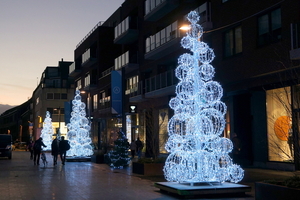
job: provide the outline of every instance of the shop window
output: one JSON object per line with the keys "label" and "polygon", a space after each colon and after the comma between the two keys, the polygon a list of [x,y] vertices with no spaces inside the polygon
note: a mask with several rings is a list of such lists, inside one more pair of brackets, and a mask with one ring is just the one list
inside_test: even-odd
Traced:
{"label": "shop window", "polygon": [[267,124],[268,152],[269,161],[290,162],[294,161],[293,154],[293,150],[292,143],[293,145],[292,136],[292,131],[291,126],[292,128],[291,111],[291,92],[290,87],[285,87],[283,88],[268,90],[266,93]]}
{"label": "shop window", "polygon": [[167,131],[168,123],[168,110],[167,108],[165,109],[160,109],[159,112],[159,152],[162,153],[167,153],[166,148],[165,150],[165,145],[168,138],[168,129]]}

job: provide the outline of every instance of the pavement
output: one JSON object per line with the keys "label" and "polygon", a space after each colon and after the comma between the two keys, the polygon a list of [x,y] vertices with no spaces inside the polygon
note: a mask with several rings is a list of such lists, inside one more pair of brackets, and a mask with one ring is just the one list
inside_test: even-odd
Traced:
{"label": "pavement", "polygon": [[244,178],[239,184],[247,185],[252,187],[251,192],[247,192],[244,196],[229,196],[231,195],[182,197],[163,192],[154,186],[154,182],[165,182],[164,176],[145,176],[132,173],[131,164],[127,167],[123,169],[113,169],[105,164],[98,164],[90,162],[67,162],[63,166],[59,159],[58,166],[53,166],[52,157],[49,152],[46,154],[48,162],[47,166],[39,165],[34,165],[32,160],[30,160],[29,152],[21,151],[14,151],[12,159],[0,158],[0,200],[66,200],[103,200],[136,200],[170,200],[184,198],[184,199],[237,200],[255,200],[255,182],[260,181],[274,179],[283,179],[292,176],[297,172],[289,172],[272,170],[248,168],[244,168],[245,172]]}

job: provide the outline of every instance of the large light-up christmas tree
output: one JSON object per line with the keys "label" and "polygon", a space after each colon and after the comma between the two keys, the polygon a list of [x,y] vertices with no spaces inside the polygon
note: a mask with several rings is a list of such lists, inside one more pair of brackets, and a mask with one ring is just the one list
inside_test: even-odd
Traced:
{"label": "large light-up christmas tree", "polygon": [[178,58],[178,66],[175,71],[176,76],[179,80],[176,90],[176,96],[170,100],[169,105],[174,111],[174,116],[169,120],[168,127],[169,137],[165,147],[168,152],[170,153],[165,163],[164,170],[165,177],[168,181],[193,183],[198,182],[221,182],[230,181],[235,183],[241,181],[244,175],[243,169],[239,166],[234,164],[229,155],[233,148],[232,141],[221,136],[224,130],[225,122],[226,105],[220,100],[223,95],[223,90],[220,84],[212,80],[215,72],[214,67],[210,64],[215,56],[213,50],[205,43],[199,40],[203,33],[203,28],[197,23],[200,18],[196,11],[192,11],[188,14],[187,18],[191,24],[186,36],[182,38],[181,45],[185,48],[190,50],[193,54],[185,53]]}
{"label": "large light-up christmas tree", "polygon": [[89,121],[86,117],[86,113],[85,109],[86,107],[85,103],[81,101],[80,91],[76,90],[74,99],[72,101],[72,110],[71,114],[70,123],[67,124],[68,132],[67,134],[71,149],[67,151],[67,156],[80,157],[87,156],[91,156],[93,153],[93,149],[91,145],[91,143],[90,130],[91,130]]}
{"label": "large light-up christmas tree", "polygon": [[43,139],[43,143],[48,147],[43,147],[43,150],[51,150],[52,137],[54,132],[53,133],[52,120],[50,117],[50,112],[48,111],[46,111],[46,116],[44,120],[43,128],[41,132],[41,136],[39,136]]}

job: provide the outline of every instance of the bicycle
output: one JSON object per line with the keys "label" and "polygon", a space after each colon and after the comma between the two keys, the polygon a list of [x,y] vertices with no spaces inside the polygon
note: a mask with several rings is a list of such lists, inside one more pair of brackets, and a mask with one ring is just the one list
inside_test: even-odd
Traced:
{"label": "bicycle", "polygon": [[45,151],[41,151],[41,158],[44,166],[45,168],[48,162],[47,161],[47,160],[46,156],[44,152]]}

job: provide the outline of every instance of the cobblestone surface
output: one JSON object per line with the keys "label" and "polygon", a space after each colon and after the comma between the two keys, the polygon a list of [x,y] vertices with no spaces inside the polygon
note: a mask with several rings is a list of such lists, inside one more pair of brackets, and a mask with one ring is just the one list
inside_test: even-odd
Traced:
{"label": "cobblestone surface", "polygon": [[[53,166],[51,154],[47,153],[48,166],[44,167],[43,165],[35,166],[29,156],[29,152],[21,151],[13,152],[13,156],[11,160],[0,158],[0,200],[55,200],[91,200],[95,199],[132,200],[142,200],[152,199],[159,200],[177,199],[180,197],[161,192],[158,188],[154,187],[154,183],[164,181],[163,176],[153,177],[147,177],[131,173],[131,166],[124,169],[112,169],[105,164],[99,164],[88,162],[68,162],[63,166],[60,161],[57,166]],[[270,170],[250,169],[245,169],[245,177],[241,184],[251,185],[252,189],[251,193],[247,193],[245,197],[227,197],[223,196],[213,197],[209,197],[208,199],[219,199],[254,200],[254,182],[272,178],[282,178],[293,175],[295,173]],[[194,197],[190,199],[207,199],[202,197]]]}

